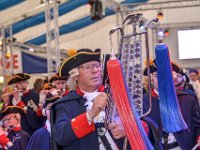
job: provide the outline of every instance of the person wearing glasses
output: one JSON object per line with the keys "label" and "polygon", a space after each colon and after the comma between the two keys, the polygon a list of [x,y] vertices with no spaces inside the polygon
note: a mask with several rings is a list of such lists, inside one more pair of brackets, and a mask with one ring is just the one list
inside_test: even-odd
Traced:
{"label": "person wearing glasses", "polygon": [[2,124],[0,127],[0,144],[1,148],[0,149],[17,150],[26,150],[27,145],[29,141],[30,136],[28,133],[21,129],[21,125],[20,120],[21,122],[21,116],[24,117],[25,115],[25,111],[21,108],[17,106],[8,106],[2,110],[0,116],[0,117]]}
{"label": "person wearing glasses", "polygon": [[45,103],[43,105],[43,109],[45,110],[45,114],[44,114],[47,118],[45,124],[45,126],[35,131],[31,137],[27,147],[27,150],[50,150],[50,141],[51,137],[50,135],[51,131],[50,116],[50,110],[53,103],[60,98],[62,98],[56,93],[58,92],[53,92],[53,91],[57,89],[51,89],[52,92],[48,93],[46,96]]}
{"label": "person wearing glasses", "polygon": [[39,95],[35,92],[34,91],[29,89],[28,86],[28,79],[30,79],[30,75],[26,73],[17,73],[19,74],[15,74],[8,82],[8,85],[14,85],[16,89],[15,90],[12,95],[13,95],[12,104],[14,106],[18,106],[22,108],[26,111],[26,118],[22,118],[22,129],[23,129],[31,135],[35,131],[39,128],[43,126],[44,117],[42,115],[42,111],[39,106],[38,108],[39,99]]}
{"label": "person wearing glasses", "polygon": [[67,88],[66,90],[67,86],[67,78],[65,77],[61,77],[57,74],[59,73],[54,74],[50,79],[49,82],[51,83],[53,87],[57,89],[58,95],[60,95],[62,97],[66,96],[68,93],[69,92]]}
{"label": "person wearing glasses", "polygon": [[74,80],[77,84],[77,89],[68,93],[68,95],[57,101],[52,105],[52,128],[53,146],[65,150],[99,150],[97,149],[106,150],[112,150],[118,149],[110,134],[105,128],[105,108],[107,104],[108,97],[104,90],[104,86],[101,85],[101,74],[102,72],[100,60],[100,54],[101,54],[99,49],[93,51],[89,49],[82,49],[64,61],[59,70],[59,76],[64,77],[68,76]]}

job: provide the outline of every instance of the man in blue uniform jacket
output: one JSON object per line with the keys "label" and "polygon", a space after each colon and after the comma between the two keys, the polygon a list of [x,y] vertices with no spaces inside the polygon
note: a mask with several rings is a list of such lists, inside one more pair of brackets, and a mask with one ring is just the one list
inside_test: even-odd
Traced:
{"label": "man in blue uniform jacket", "polygon": [[39,95],[35,92],[32,90],[28,89],[28,79],[30,79],[30,75],[26,73],[17,73],[8,81],[8,85],[10,85],[14,84],[17,90],[15,91],[17,92],[13,92],[13,96],[12,105],[21,107],[22,108],[26,111],[26,118],[22,117],[22,129],[29,133],[31,136],[34,131],[43,126],[43,123],[44,119],[42,115],[42,111],[41,110],[39,106],[38,108],[39,99]]}
{"label": "man in blue uniform jacket", "polygon": [[[158,129],[156,129],[156,132],[154,131],[155,134],[148,134],[149,137],[156,150],[163,150],[161,149],[170,150],[170,149],[177,150],[191,150],[200,139],[200,113],[198,103],[195,95],[190,92],[192,91],[185,90],[184,87],[184,82],[186,81],[183,76],[187,76],[183,72],[175,63],[171,63],[172,65],[173,74],[174,80],[174,84],[177,90],[177,95],[180,108],[183,117],[186,123],[187,123],[188,129],[186,130],[168,134],[163,132],[160,113],[159,100],[158,86],[157,71],[156,65],[154,60],[150,67],[150,72],[151,74],[153,87],[152,92],[152,107],[151,112],[146,116],[149,118],[157,125],[158,125]],[[125,132],[122,125],[120,124],[116,124],[112,131],[114,135],[115,138],[119,138],[125,136]],[[148,98],[149,93],[145,93],[143,97],[143,110],[145,114],[148,111],[150,106],[149,97]],[[143,75],[147,75],[147,69],[146,68]],[[160,144],[162,141],[163,145]],[[145,121],[147,121],[145,116]]]}
{"label": "man in blue uniform jacket", "polygon": [[99,49],[93,51],[89,49],[83,49],[76,51],[78,52],[64,61],[59,70],[60,77],[69,76],[77,83],[77,90],[69,92],[69,94],[63,98],[57,101],[52,107],[52,112],[51,117],[53,124],[53,131],[52,135],[58,149],[73,150],[96,150],[103,149],[107,150],[118,149],[110,134],[104,127],[105,112],[104,110],[107,104],[107,94],[103,92],[105,88],[101,84],[101,74],[100,53]]}
{"label": "man in blue uniform jacket", "polygon": [[60,98],[61,98],[58,94],[56,90],[57,89],[51,88],[51,92],[49,92],[46,96],[45,103],[43,104],[43,108],[45,113],[42,115],[44,115],[48,118],[47,119],[45,123],[45,126],[35,131],[31,137],[27,147],[27,150],[50,150],[50,143],[51,135],[50,137],[51,132],[50,115],[50,109],[53,103]]}
{"label": "man in blue uniform jacket", "polygon": [[21,108],[17,106],[8,106],[1,110],[0,118],[2,122],[2,126],[0,126],[0,150],[6,150],[4,149],[13,150],[26,150],[27,145],[29,141],[30,136],[28,133],[21,129],[21,117],[25,117],[25,111]]}
{"label": "man in blue uniform jacket", "polygon": [[[172,62],[171,63],[172,68],[173,72],[174,84],[176,88],[177,96],[179,104],[180,109],[184,120],[188,127],[188,128],[189,129],[178,132],[172,133],[164,133],[162,129],[162,125],[160,115],[159,101],[158,84],[156,61],[154,60],[151,65],[150,68],[150,72],[151,74],[153,87],[152,92],[152,110],[148,116],[150,118],[159,126],[160,130],[160,134],[162,137],[162,142],[164,146],[165,149],[173,149],[175,148],[185,150],[191,150],[193,146],[194,147],[196,143],[200,138],[200,112],[198,103],[195,95],[188,91],[189,90],[184,89],[184,83],[187,76],[186,75],[179,66]],[[148,93],[144,95],[143,107],[144,113],[148,111],[149,107],[149,102]],[[147,75],[147,68],[144,72],[144,75]]]}

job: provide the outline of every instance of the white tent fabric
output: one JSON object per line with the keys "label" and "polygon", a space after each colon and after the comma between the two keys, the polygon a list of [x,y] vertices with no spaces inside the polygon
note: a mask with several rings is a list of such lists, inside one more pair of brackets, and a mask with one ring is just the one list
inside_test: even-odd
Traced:
{"label": "white tent fabric", "polygon": [[[105,18],[98,22],[75,31],[64,34],[59,37],[60,44],[60,48],[64,49],[68,49],[73,48],[77,49],[85,47],[93,49],[97,48],[101,48],[103,52],[108,52],[110,49],[109,37],[108,33],[110,29],[116,26],[117,20],[115,15],[112,15]],[[5,25],[16,22],[27,17],[33,16],[44,11],[44,7],[40,4],[40,0],[25,0],[27,1],[19,0],[11,0],[14,1],[22,1],[6,9],[0,10],[0,26]],[[200,10],[198,6],[194,7],[186,7],[172,8],[163,10],[164,18],[160,22],[161,25],[166,24],[164,25],[177,24],[186,24],[196,22],[200,22]],[[84,2],[84,4],[59,17],[59,25],[60,27],[90,15],[90,5],[86,4],[86,0],[61,0],[61,4],[68,2]],[[35,38],[45,33],[46,29],[45,22],[22,30],[14,35],[18,41],[22,43]],[[176,35],[176,30],[171,30],[175,32],[171,34],[174,36],[169,39],[166,39],[166,42],[169,42],[170,49],[176,50],[176,53],[172,52],[172,56],[175,61],[177,60],[182,64],[183,62],[179,61],[178,59],[177,46],[174,46],[176,41],[174,39]],[[143,13],[146,18],[153,18],[157,15],[157,10],[140,11],[140,13]],[[142,3],[160,2],[160,3],[168,1],[168,2],[172,2],[175,0],[149,0],[148,2]],[[114,49],[117,49],[117,36],[114,36],[113,40],[115,45]],[[150,42],[151,46],[150,47],[153,52],[153,47],[155,43]],[[126,0],[114,0],[117,2],[122,2]],[[181,3],[186,0],[180,0]],[[45,47],[45,44],[40,45]],[[170,41],[171,38],[174,42]],[[2,0],[1,2],[8,0]],[[166,4],[170,6],[170,3]],[[189,24],[187,28],[190,28]]]}

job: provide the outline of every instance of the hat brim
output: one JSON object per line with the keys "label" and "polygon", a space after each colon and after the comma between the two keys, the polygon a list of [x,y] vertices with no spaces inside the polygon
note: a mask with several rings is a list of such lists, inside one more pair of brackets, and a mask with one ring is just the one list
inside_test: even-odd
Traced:
{"label": "hat brim", "polygon": [[[150,66],[150,73],[152,73],[156,71],[157,71],[156,67],[152,66]],[[147,72],[147,68],[145,68],[143,74],[144,76],[148,76]]]}
{"label": "hat brim", "polygon": [[180,74],[183,74],[181,75],[185,77],[185,82],[188,83],[190,82],[190,80],[187,74],[183,72]]}
{"label": "hat brim", "polygon": [[43,108],[48,107],[46,106],[50,103],[53,103],[57,100],[61,98],[63,98],[57,95],[56,96],[49,98],[46,99],[44,105],[43,103]]}
{"label": "hat brim", "polygon": [[30,76],[25,74],[24,77],[24,78],[19,77],[21,76],[15,76],[11,79],[10,80],[9,82],[8,80],[8,85],[9,85],[22,81],[30,79]]}
{"label": "hat brim", "polygon": [[76,54],[75,55],[70,57],[66,60],[64,62],[59,69],[59,76],[64,77],[70,76],[69,75],[69,71],[76,67],[80,66],[80,65],[90,61],[96,61],[100,62],[100,52],[80,52]]}
{"label": "hat brim", "polygon": [[49,82],[51,83],[57,80],[67,80],[67,77],[58,77],[60,78],[56,77],[51,77],[53,78],[50,78]]}
{"label": "hat brim", "polygon": [[7,107],[3,110],[1,111],[0,120],[5,116],[9,114],[18,113],[23,117],[25,117],[25,112],[21,107],[15,106],[9,106]]}
{"label": "hat brim", "polygon": [[[173,62],[171,62],[172,71],[175,71],[177,73],[181,73],[182,72],[179,66]],[[157,71],[156,64],[154,60],[154,65],[153,63],[150,67],[150,73],[152,73],[156,71]],[[147,77],[147,68],[145,68],[143,73],[145,77],[146,75]]]}
{"label": "hat brim", "polygon": [[181,73],[182,71],[182,70],[178,65],[173,62],[171,62],[172,70],[173,71],[175,71],[177,73]]}

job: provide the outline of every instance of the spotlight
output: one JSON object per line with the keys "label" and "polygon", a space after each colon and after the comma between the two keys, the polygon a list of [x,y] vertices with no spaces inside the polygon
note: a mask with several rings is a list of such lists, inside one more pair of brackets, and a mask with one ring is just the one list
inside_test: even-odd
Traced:
{"label": "spotlight", "polygon": [[162,40],[164,37],[164,32],[161,28],[157,33],[157,36],[159,40]]}
{"label": "spotlight", "polygon": [[169,36],[170,32],[169,34],[169,29],[165,29],[164,32],[164,34],[166,37]]}
{"label": "spotlight", "polygon": [[29,48],[30,53],[31,52],[35,52],[35,49],[31,48]]}
{"label": "spotlight", "polygon": [[157,18],[160,20],[163,19],[164,15],[162,11],[160,9],[157,14]]}
{"label": "spotlight", "polygon": [[91,6],[91,19],[94,20],[99,20],[103,18],[103,9],[102,2],[99,0],[90,0],[89,3]]}

